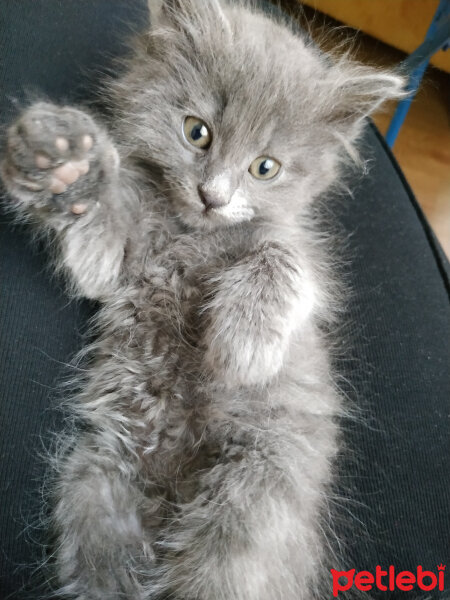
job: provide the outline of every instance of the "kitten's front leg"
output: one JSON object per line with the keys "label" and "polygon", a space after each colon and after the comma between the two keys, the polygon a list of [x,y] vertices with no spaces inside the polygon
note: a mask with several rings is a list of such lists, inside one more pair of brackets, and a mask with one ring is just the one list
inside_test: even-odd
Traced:
{"label": "kitten's front leg", "polygon": [[282,366],[291,335],[310,314],[315,304],[314,288],[310,277],[299,265],[294,253],[277,242],[264,242],[251,254],[208,282],[211,289],[211,298],[204,307],[208,322],[204,339],[206,350],[205,359],[207,367],[217,379],[230,386],[263,384],[275,376]]}
{"label": "kitten's front leg", "polygon": [[6,152],[1,165],[1,175],[11,199],[6,205],[20,217],[33,223],[56,238],[59,249],[56,266],[66,271],[76,292],[88,297],[100,299],[111,291],[117,282],[122,261],[130,212],[124,207],[118,179],[119,167],[119,156],[107,133],[85,111],[41,102],[30,106],[8,130]]}

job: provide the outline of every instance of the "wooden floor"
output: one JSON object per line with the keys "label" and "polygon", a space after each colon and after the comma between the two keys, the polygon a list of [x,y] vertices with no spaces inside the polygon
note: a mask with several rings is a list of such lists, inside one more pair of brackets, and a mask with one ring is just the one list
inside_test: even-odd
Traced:
{"label": "wooden floor", "polygon": [[[433,67],[428,69],[395,144],[393,151],[425,214],[447,255],[450,257],[450,75]],[[282,4],[298,17],[304,26],[306,22],[312,35],[322,47],[334,49],[345,40],[352,40],[344,44],[347,50],[350,43],[355,58],[368,64],[386,66],[398,64],[405,58],[404,54],[371,37],[340,26],[337,22],[304,6],[299,13],[297,0],[285,0]],[[380,113],[374,116],[375,122],[384,135],[396,105],[387,107]]]}

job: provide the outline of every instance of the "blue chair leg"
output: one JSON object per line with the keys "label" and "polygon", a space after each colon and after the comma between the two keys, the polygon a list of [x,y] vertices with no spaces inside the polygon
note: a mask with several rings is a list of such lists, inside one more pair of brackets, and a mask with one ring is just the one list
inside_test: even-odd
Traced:
{"label": "blue chair leg", "polygon": [[403,62],[405,70],[410,71],[409,81],[407,87],[409,94],[407,98],[400,102],[393,117],[386,135],[387,144],[392,148],[395,142],[401,127],[405,119],[432,55],[440,49],[445,47],[450,39],[450,0],[441,0],[426,35],[425,42]]}

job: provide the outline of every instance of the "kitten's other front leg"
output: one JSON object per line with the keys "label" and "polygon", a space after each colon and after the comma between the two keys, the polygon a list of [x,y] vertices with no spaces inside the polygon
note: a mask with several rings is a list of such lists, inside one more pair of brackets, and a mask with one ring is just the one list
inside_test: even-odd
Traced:
{"label": "kitten's other front leg", "polygon": [[282,366],[289,343],[292,334],[311,313],[315,302],[314,287],[310,276],[299,265],[294,254],[277,242],[264,242],[253,253],[208,282],[211,297],[203,309],[208,322],[204,338],[206,367],[213,373],[215,378],[229,386],[263,384],[275,376]]}
{"label": "kitten's other front leg", "polygon": [[56,264],[57,268],[63,268],[69,276],[73,291],[88,297],[100,299],[111,291],[117,283],[122,262],[127,231],[130,224],[130,211],[124,204],[125,199],[119,183],[119,156],[107,133],[86,112],[70,107],[63,107],[41,102],[29,107],[8,130],[6,153],[1,165],[1,175],[11,198],[7,205],[19,217],[32,222],[42,231],[49,232],[59,248]]}

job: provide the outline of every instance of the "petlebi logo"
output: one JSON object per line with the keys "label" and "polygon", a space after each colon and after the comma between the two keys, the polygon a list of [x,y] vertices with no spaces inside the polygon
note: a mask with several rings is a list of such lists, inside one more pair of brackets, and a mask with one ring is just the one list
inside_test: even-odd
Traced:
{"label": "petlebi logo", "polygon": [[364,571],[356,572],[356,568],[348,571],[338,571],[334,569],[330,569],[333,579],[333,597],[338,597],[340,592],[348,591],[353,587],[361,591],[369,591],[374,588],[383,591],[392,591],[396,590],[409,591],[416,589],[429,592],[435,590],[444,591],[445,565],[439,564],[436,572],[425,570],[419,565],[415,573],[410,571],[404,571],[396,572],[395,567],[391,565],[385,570],[380,565],[376,566],[375,573],[368,571]]}

